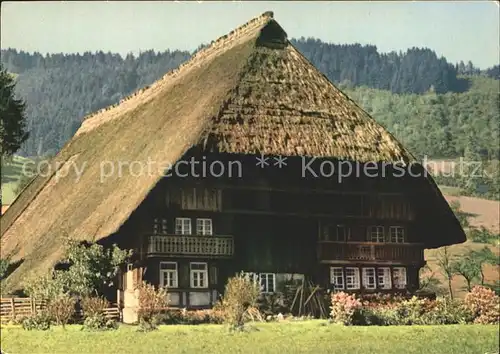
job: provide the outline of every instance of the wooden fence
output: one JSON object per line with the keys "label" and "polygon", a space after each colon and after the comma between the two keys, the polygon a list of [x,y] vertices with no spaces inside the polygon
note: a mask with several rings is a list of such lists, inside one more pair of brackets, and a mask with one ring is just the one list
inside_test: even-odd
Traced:
{"label": "wooden fence", "polygon": [[[40,311],[46,309],[46,305],[45,301],[35,300],[32,298],[13,297],[11,298],[0,298],[0,322],[4,323],[16,318],[20,317],[33,315]],[[121,321],[121,312],[119,308],[116,304],[112,304],[112,306],[105,309],[105,314],[106,318]],[[81,318],[82,316],[81,310],[75,310],[75,318]]]}

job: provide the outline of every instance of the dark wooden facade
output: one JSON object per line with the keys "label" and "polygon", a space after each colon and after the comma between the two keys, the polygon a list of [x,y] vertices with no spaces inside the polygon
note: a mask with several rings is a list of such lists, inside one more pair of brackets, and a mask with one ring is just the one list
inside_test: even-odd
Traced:
{"label": "dark wooden facade", "polygon": [[[409,177],[394,178],[390,176],[381,177],[351,176],[339,181],[337,176],[317,177],[301,175],[301,158],[288,158],[286,168],[273,167],[274,159],[265,169],[255,166],[256,156],[225,155],[222,161],[227,168],[231,161],[239,161],[230,177],[228,170],[223,176],[168,176],[161,180],[118,233],[116,240],[121,247],[133,248],[136,252],[135,261],[129,268],[135,272],[135,281],[145,280],[158,286],[168,282],[174,305],[185,307],[202,307],[214,302],[223,289],[228,278],[241,271],[265,274],[263,282],[277,274],[303,274],[320,286],[358,292],[401,291],[415,291],[418,287],[418,271],[425,263],[423,253],[426,238],[422,233],[425,216],[425,205],[421,195],[422,179]],[[203,158],[208,165],[218,157],[214,155],[209,159]],[[275,284],[268,289],[276,291]]]}

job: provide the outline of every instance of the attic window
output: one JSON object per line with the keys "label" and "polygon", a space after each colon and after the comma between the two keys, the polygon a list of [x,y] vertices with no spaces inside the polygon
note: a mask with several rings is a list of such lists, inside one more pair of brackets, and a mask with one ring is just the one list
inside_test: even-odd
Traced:
{"label": "attic window", "polygon": [[259,46],[267,47],[275,49],[282,49],[286,47],[288,43],[287,37],[286,33],[276,21],[272,20],[263,28],[262,28],[259,36],[256,42],[256,45]]}

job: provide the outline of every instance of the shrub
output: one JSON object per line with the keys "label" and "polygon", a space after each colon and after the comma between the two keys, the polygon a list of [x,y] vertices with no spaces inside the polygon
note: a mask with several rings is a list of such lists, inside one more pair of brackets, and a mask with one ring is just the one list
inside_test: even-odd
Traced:
{"label": "shrub", "polygon": [[130,256],[131,252],[119,249],[115,244],[109,250],[98,244],[84,245],[72,240],[68,242],[68,249],[64,260],[60,261],[60,265],[65,267],[65,270],[55,270],[50,274],[45,276],[29,279],[24,285],[25,290],[32,298],[48,300],[65,293],[82,296],[88,295],[93,292],[113,285],[113,280],[116,275],[120,265]]}
{"label": "shrub", "polygon": [[254,280],[252,280],[242,274],[229,279],[226,285],[224,295],[219,303],[216,307],[216,311],[220,311],[224,319],[224,323],[228,324],[233,329],[242,329],[246,320],[257,317],[256,303],[260,293],[260,285]]}
{"label": "shrub", "polygon": [[83,329],[88,330],[95,331],[115,329],[119,326],[115,321],[111,319],[107,319],[105,315],[105,309],[109,307],[109,302],[105,298],[101,297],[94,297],[88,296],[81,299],[80,304],[82,308],[82,313],[84,318]]}
{"label": "shrub", "polygon": [[0,258],[0,280],[1,280],[6,276],[10,263],[10,259],[6,258]]}
{"label": "shrub", "polygon": [[214,308],[215,309],[195,310],[190,311],[183,309],[185,310],[180,310],[174,309],[165,311],[160,317],[162,323],[169,324],[199,324],[210,323],[219,324],[223,323],[224,319],[223,315],[221,311]]}
{"label": "shrub", "polygon": [[354,295],[350,295],[346,293],[342,292],[338,292],[331,295],[331,307],[330,305],[331,312],[330,314],[333,322],[338,324],[349,325],[353,324],[353,320],[355,316],[360,317],[355,313],[361,310],[362,306],[361,302]]}
{"label": "shrub", "polygon": [[493,243],[494,239],[498,239],[498,235],[496,235],[487,230],[484,226],[479,227],[481,228],[471,228],[469,231],[468,236],[473,242],[480,243]]}
{"label": "shrub", "polygon": [[139,287],[139,309],[138,313],[139,321],[139,329],[143,331],[148,331],[156,329],[161,320],[161,312],[165,310],[168,305],[167,291],[163,288],[156,289],[153,285],[143,282]]}
{"label": "shrub", "polygon": [[111,319],[107,319],[104,314],[94,314],[85,318],[83,324],[83,330],[98,331],[117,329],[118,325],[115,321]]}
{"label": "shrub", "polygon": [[24,282],[24,288],[27,295],[35,299],[40,300],[44,300],[49,301],[56,298],[58,296],[65,293],[63,285],[59,279],[55,274],[59,274],[55,271],[51,273],[40,277],[36,277],[30,278]]}
{"label": "shrub", "polygon": [[289,312],[289,308],[284,305],[286,301],[285,297],[279,293],[273,293],[271,294],[265,294],[257,300],[258,304],[259,311],[265,315],[265,316],[270,315],[275,315],[279,313],[285,313]]}
{"label": "shrub", "polygon": [[495,293],[495,292],[487,288],[480,286],[476,286],[465,296],[465,304],[471,311],[474,317],[474,323],[483,324],[497,324],[500,320],[500,310],[499,297]]}
{"label": "shrub", "polygon": [[454,300],[447,298],[437,298],[433,303],[432,309],[424,314],[421,319],[422,323],[421,324],[437,325],[450,324],[463,324],[472,322],[473,318],[472,312],[466,307],[462,301]]}
{"label": "shrub", "polygon": [[460,301],[447,298],[439,298],[435,300],[423,299],[415,297],[403,301],[401,297],[396,297],[395,301],[390,300],[390,297],[383,297],[375,298],[377,302],[372,302],[364,301],[362,309],[355,311],[352,322],[352,324],[361,325],[431,325],[468,323],[472,321],[472,312]]}
{"label": "shrub", "polygon": [[84,318],[90,317],[94,317],[100,315],[104,315],[105,309],[109,307],[109,302],[105,298],[101,297],[96,297],[86,296],[81,299],[80,304],[82,308],[82,313]]}
{"label": "shrub", "polygon": [[47,312],[50,317],[54,320],[57,325],[62,325],[63,327],[68,323],[75,313],[75,307],[76,299],[66,294],[62,294],[50,300],[47,304]]}
{"label": "shrub", "polygon": [[41,311],[36,314],[25,317],[22,321],[22,328],[26,330],[46,330],[50,329],[51,322],[51,318],[50,317],[46,311]]}

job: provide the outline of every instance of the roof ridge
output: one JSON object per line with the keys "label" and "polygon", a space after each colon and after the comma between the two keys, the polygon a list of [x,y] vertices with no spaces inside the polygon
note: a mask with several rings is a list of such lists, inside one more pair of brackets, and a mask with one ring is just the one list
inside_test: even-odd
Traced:
{"label": "roof ridge", "polygon": [[253,30],[266,24],[273,19],[274,15],[273,11],[267,11],[255,17],[226,34],[214,40],[206,47],[198,51],[178,67],[171,70],[166,73],[152,84],[139,89],[138,89],[126,97],[121,99],[118,103],[108,106],[84,116],[83,121],[87,120],[97,115],[114,108],[136,96],[143,94],[147,90],[155,88],[168,79],[176,76],[181,72],[193,67],[203,59],[217,51],[228,43],[233,41]]}

